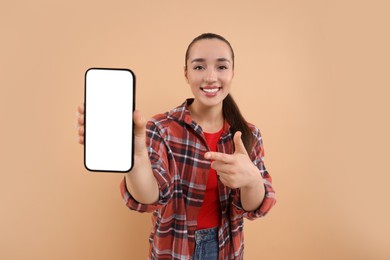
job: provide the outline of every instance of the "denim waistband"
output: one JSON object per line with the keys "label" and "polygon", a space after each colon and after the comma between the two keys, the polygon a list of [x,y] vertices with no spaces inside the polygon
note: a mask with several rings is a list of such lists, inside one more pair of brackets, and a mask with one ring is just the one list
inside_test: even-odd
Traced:
{"label": "denim waistband", "polygon": [[218,238],[218,227],[216,227],[214,228],[205,229],[197,230],[195,232],[195,240],[196,244],[198,244],[202,242],[206,242],[212,240],[217,240]]}

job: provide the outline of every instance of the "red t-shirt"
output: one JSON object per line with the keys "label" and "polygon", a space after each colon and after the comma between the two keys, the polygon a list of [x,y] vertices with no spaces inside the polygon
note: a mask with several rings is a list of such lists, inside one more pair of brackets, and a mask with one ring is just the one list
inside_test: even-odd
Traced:
{"label": "red t-shirt", "polygon": [[[218,227],[220,223],[221,215],[221,211],[219,198],[218,185],[218,177],[216,172],[214,169],[210,168],[206,190],[203,203],[200,210],[197,220],[198,224],[196,229],[205,229],[209,228]],[[207,143],[211,151],[217,151],[217,143],[219,140],[223,131],[222,128],[219,132],[215,133],[204,133]]]}

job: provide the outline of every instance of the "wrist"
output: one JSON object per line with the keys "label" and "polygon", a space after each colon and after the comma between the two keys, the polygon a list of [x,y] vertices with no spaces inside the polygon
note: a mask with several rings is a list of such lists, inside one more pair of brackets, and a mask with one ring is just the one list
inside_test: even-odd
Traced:
{"label": "wrist", "polygon": [[263,179],[257,168],[254,165],[250,174],[250,177],[248,181],[247,185],[244,185],[243,188],[248,189],[257,189],[258,187],[263,185]]}

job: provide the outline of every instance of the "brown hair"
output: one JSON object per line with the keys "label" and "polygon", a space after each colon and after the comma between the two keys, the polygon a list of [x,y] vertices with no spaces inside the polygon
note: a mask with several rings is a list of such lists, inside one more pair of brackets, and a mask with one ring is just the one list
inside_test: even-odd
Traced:
{"label": "brown hair", "polygon": [[[234,135],[236,131],[241,131],[242,135],[242,140],[245,147],[249,155],[250,154],[253,146],[254,141],[254,137],[252,131],[244,117],[242,115],[238,107],[238,106],[231,95],[232,94],[228,94],[226,98],[223,101],[223,115],[226,120],[230,124],[232,133]],[[230,49],[232,57],[233,65],[234,70],[234,52],[232,47],[230,43],[223,37],[217,34],[211,33],[204,33],[194,38],[187,48],[185,56],[185,69],[187,69],[187,62],[189,58],[189,52],[193,44],[198,41],[208,39],[217,39],[222,41],[226,43]]]}

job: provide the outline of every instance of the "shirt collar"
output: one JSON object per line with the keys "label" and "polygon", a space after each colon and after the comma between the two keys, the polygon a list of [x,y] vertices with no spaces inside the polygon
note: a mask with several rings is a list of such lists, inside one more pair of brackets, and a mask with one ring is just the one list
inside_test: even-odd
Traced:
{"label": "shirt collar", "polygon": [[[196,130],[200,128],[200,127],[197,123],[193,121],[188,107],[191,105],[194,100],[194,98],[187,98],[184,103],[168,112],[168,117],[178,121],[181,121],[191,126]],[[223,132],[222,135],[226,134],[228,133],[230,129],[230,124],[226,121],[228,120],[224,120]]]}
{"label": "shirt collar", "polygon": [[178,121],[181,121],[186,123],[187,124],[192,125],[193,123],[193,121],[190,113],[188,107],[193,101],[194,99],[192,98],[188,98],[190,99],[186,99],[186,101],[179,106],[175,108],[168,112],[168,117],[169,117]]}

